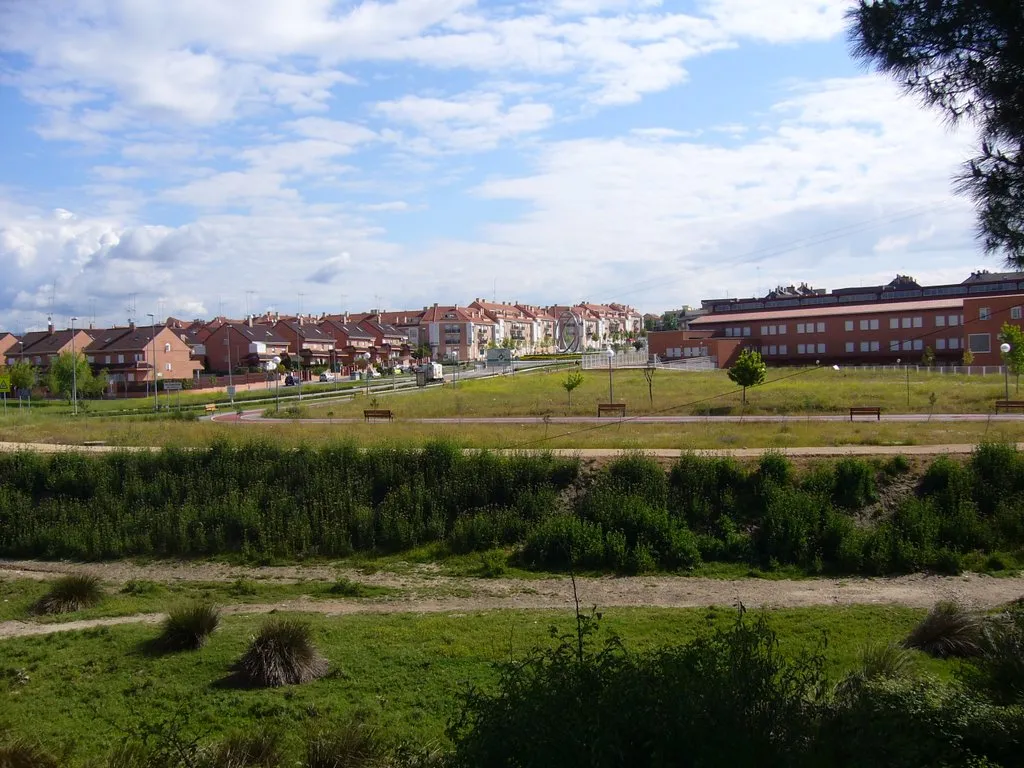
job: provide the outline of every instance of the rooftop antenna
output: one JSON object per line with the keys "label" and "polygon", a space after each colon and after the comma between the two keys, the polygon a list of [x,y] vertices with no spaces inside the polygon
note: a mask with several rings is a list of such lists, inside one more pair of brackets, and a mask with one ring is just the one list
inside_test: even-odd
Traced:
{"label": "rooftop antenna", "polygon": [[492,284],[492,303],[496,303],[496,278],[494,278]]}
{"label": "rooftop antenna", "polygon": [[379,312],[381,308],[381,296],[375,293],[374,298],[375,303],[374,310]]}
{"label": "rooftop antenna", "polygon": [[297,317],[302,315],[302,309],[303,299],[305,295],[303,292],[298,292],[298,313]]}
{"label": "rooftop antenna", "polygon": [[251,313],[251,303],[250,298],[255,296],[256,292],[253,290],[246,290],[245,294],[246,296],[245,307],[246,305],[246,316],[248,317]]}
{"label": "rooftop antenna", "polygon": [[218,317],[223,317],[223,300],[221,296],[219,296],[218,299]]}

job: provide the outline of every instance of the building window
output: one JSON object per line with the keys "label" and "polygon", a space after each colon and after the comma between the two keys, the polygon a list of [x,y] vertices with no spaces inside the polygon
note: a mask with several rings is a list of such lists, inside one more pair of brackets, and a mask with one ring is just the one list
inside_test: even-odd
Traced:
{"label": "building window", "polygon": [[88,357],[87,355],[87,360],[89,363],[93,363],[96,361],[95,360],[94,356],[89,355]]}
{"label": "building window", "polygon": [[960,338],[950,338],[948,345],[950,350],[956,350],[960,348]]}
{"label": "building window", "polygon": [[732,329],[731,327],[727,327],[726,329],[725,327],[725,336],[728,337],[732,337]]}
{"label": "building window", "polygon": [[123,354],[118,354],[117,356],[117,360],[118,364],[122,364],[125,362]]}
{"label": "building window", "polygon": [[942,351],[946,349],[946,340],[941,338],[937,338],[935,342],[936,350],[938,351]]}
{"label": "building window", "polygon": [[901,320],[901,328],[906,329],[911,328],[912,323],[912,319],[909,317],[902,317]]}
{"label": "building window", "polygon": [[948,315],[948,324],[951,328],[958,325],[958,315]]}
{"label": "building window", "polygon": [[866,341],[862,341],[861,343],[860,341],[860,352],[865,353],[863,352],[868,352],[870,348],[869,344],[870,343]]}
{"label": "building window", "polygon": [[772,325],[768,327],[769,335],[776,335],[777,333],[777,326],[773,325]]}
{"label": "building window", "polygon": [[800,354],[805,354],[806,346],[805,344],[798,344],[797,347],[797,353]]}
{"label": "building window", "polygon": [[786,345],[780,345],[779,348],[779,354],[782,355],[787,355],[788,353],[788,346]]}
{"label": "building window", "polygon": [[820,354],[825,354],[826,349],[826,345],[820,342],[817,346],[817,353]]}
{"label": "building window", "polygon": [[845,331],[850,332],[854,330],[854,323],[851,319],[844,322]]}
{"label": "building window", "polygon": [[111,362],[111,357],[110,355],[106,355],[105,358],[105,362],[106,364],[110,364]]}
{"label": "building window", "polygon": [[1018,320],[1022,319],[1022,306],[1015,306],[1011,308],[1011,314],[1010,312],[1011,319]]}
{"label": "building window", "polygon": [[923,317],[913,317],[913,328],[923,328]]}
{"label": "building window", "polygon": [[935,316],[935,323],[936,327],[945,327],[945,316],[941,315]]}
{"label": "building window", "polygon": [[760,333],[762,337],[765,336],[769,335],[769,333],[768,326],[761,326],[760,329]]}
{"label": "building window", "polygon": [[165,363],[165,371],[172,371],[172,364],[168,362],[169,363]]}
{"label": "building window", "polygon": [[845,351],[848,353],[853,353],[855,350],[855,342],[846,342],[845,347]]}
{"label": "building window", "polygon": [[913,340],[913,349],[916,351],[923,351],[923,340],[919,339]]}
{"label": "building window", "polygon": [[798,323],[796,327],[796,332],[797,334],[801,334],[805,333],[805,324],[801,323]]}
{"label": "building window", "polygon": [[861,331],[865,331],[869,330],[869,321],[866,319],[861,319],[859,322],[859,328]]}
{"label": "building window", "polygon": [[973,353],[987,353],[991,351],[991,334],[968,334],[968,348]]}
{"label": "building window", "polygon": [[889,345],[889,352],[898,352],[900,349],[900,344],[899,340],[890,340]]}
{"label": "building window", "polygon": [[912,340],[904,340],[902,343],[902,351],[912,351]]}
{"label": "building window", "polygon": [[165,343],[164,346],[164,352],[166,353],[170,353],[171,351],[171,344],[169,343]]}
{"label": "building window", "polygon": [[751,335],[751,327],[744,327],[743,330],[743,336],[748,337],[752,336]]}
{"label": "building window", "polygon": [[787,326],[784,324],[782,324],[778,326],[778,332],[781,336],[787,333]]}
{"label": "building window", "polygon": [[880,349],[880,342],[876,341],[872,341],[870,344],[870,352],[878,352]]}
{"label": "building window", "polygon": [[889,321],[889,329],[899,329],[899,317],[891,317]]}
{"label": "building window", "polygon": [[[980,307],[979,310],[979,320],[989,320],[991,315],[990,308],[986,307]],[[976,334],[980,336],[982,334]],[[974,351],[972,348],[972,352]]]}
{"label": "building window", "polygon": [[824,333],[825,331],[825,323],[823,322],[818,322],[816,325],[816,331],[819,333]]}
{"label": "building window", "polygon": [[879,320],[876,318],[870,320],[870,329],[873,330],[879,330]]}
{"label": "building window", "polygon": [[777,353],[777,346],[772,344],[769,348],[769,354],[772,355],[776,355]]}

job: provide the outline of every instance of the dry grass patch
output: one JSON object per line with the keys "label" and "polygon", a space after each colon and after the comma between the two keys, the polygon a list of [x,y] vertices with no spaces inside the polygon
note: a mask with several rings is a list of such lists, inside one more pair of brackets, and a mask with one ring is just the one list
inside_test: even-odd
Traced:
{"label": "dry grass patch", "polygon": [[312,641],[311,627],[307,622],[288,618],[272,618],[267,621],[252,640],[248,649],[238,664],[238,671],[249,684],[265,687],[273,687],[310,682],[324,676],[328,668],[328,662],[318,651]]}
{"label": "dry grass patch", "polygon": [[920,650],[933,657],[943,659],[956,657],[960,658],[973,657],[979,655],[982,636],[982,624],[980,618],[956,602],[944,601],[936,604],[922,621],[917,625],[904,642],[904,647]]}
{"label": "dry grass patch", "polygon": [[40,614],[57,614],[74,612],[94,606],[102,600],[103,594],[99,578],[90,574],[72,574],[60,578],[54,581],[45,595],[37,601],[33,608],[33,612]]}

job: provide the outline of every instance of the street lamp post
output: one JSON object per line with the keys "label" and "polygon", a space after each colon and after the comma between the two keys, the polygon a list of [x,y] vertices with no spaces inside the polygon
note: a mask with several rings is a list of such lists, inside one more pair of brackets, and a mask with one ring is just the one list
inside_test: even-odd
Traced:
{"label": "street lamp post", "polygon": [[1005,391],[1005,399],[1009,400],[1008,383],[1008,362],[1007,357],[1011,350],[1011,345],[1005,342],[1001,344],[1000,349],[1003,359],[1003,360]]}
{"label": "street lamp post", "polygon": [[[906,384],[907,396],[907,404],[909,409],[910,403],[910,391],[909,368],[909,364],[904,365],[905,371]],[[897,358],[896,362],[899,366],[901,363],[901,359]]]}
{"label": "street lamp post", "polygon": [[154,410],[159,411],[159,406],[158,369],[156,353],[155,332],[155,317],[154,313],[147,313],[147,316],[151,318],[151,335],[152,357],[152,367],[154,374]]}
{"label": "street lamp post", "polygon": [[278,368],[281,362],[281,357],[275,355],[270,362],[273,365],[273,369],[275,373],[275,411],[279,411],[279,403],[280,405],[279,397],[280,375]]}
{"label": "street lamp post", "polygon": [[609,403],[614,403],[613,388],[613,371],[612,362],[615,354],[613,349],[610,346],[607,351],[609,378]]}
{"label": "street lamp post", "polygon": [[70,320],[72,337],[71,335],[73,368],[72,369],[73,381],[72,399],[73,407],[73,414],[77,416],[78,411],[77,404],[77,354],[75,346],[75,329],[74,325],[78,318],[73,316]]}

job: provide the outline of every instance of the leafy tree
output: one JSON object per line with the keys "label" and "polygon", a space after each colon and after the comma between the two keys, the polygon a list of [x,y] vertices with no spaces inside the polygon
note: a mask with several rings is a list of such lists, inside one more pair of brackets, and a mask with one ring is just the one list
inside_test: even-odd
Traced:
{"label": "leafy tree", "polygon": [[672,312],[665,312],[662,316],[662,326],[664,330],[678,330],[678,316]]}
{"label": "leafy tree", "polygon": [[1003,324],[999,335],[1000,341],[1010,344],[1011,350],[1004,357],[1004,362],[1008,369],[1016,378],[1016,387],[1019,392],[1019,377],[1024,371],[1024,331],[1021,327],[1007,322]]}
{"label": "leafy tree", "polygon": [[581,386],[584,380],[583,374],[579,371],[570,371],[567,375],[565,380],[561,382],[562,387],[566,390],[568,397],[568,402],[570,408],[571,406],[571,401],[572,391]]}
{"label": "leafy tree", "polygon": [[106,382],[106,371],[102,372],[100,376],[94,376],[88,362],[83,354],[79,353],[64,352],[57,356],[51,363],[47,379],[47,385],[51,393],[63,397],[70,402],[76,383],[78,396],[83,397],[97,397],[103,394]]}
{"label": "leafy tree", "polygon": [[978,233],[988,253],[1001,252],[1012,266],[1024,267],[1024,66],[1024,5],[1018,0],[861,0],[847,13],[855,56],[894,77],[906,91],[920,97],[926,105],[937,109],[953,124],[968,122],[978,127],[981,151],[966,164],[956,180],[958,191],[972,198],[978,211]]}
{"label": "leafy tree", "polygon": [[643,322],[645,331],[654,331],[656,324],[655,318],[647,316],[645,316]]}
{"label": "leafy tree", "polygon": [[430,347],[425,344],[420,344],[411,354],[412,358],[421,361],[430,358],[432,354]]}
{"label": "leafy tree", "polygon": [[974,356],[973,352],[969,349],[965,349],[962,356],[962,366],[971,366],[974,361]]}
{"label": "leafy tree", "polygon": [[764,383],[767,373],[767,367],[759,352],[749,349],[745,349],[728,372],[729,378],[743,388],[743,403],[746,404],[746,388]]}
{"label": "leafy tree", "polygon": [[16,390],[31,390],[34,386],[37,380],[37,371],[32,364],[24,360],[20,360],[8,368],[8,373],[10,374],[12,387]]}
{"label": "leafy tree", "polygon": [[928,367],[934,366],[936,361],[936,357],[935,353],[931,347],[927,346],[924,350],[922,357],[921,364]]}

